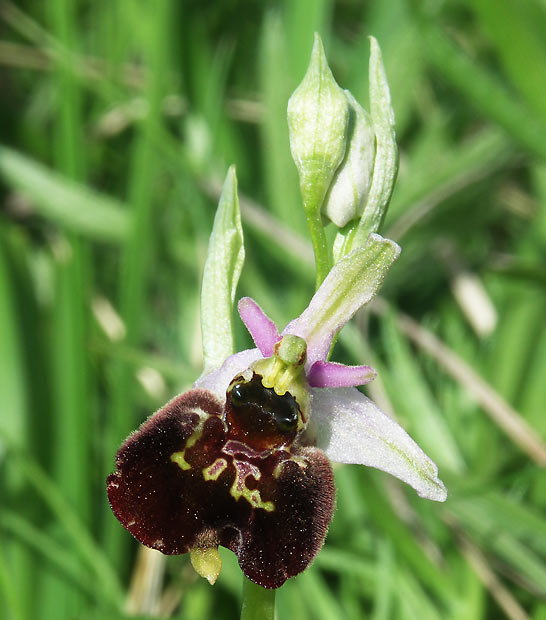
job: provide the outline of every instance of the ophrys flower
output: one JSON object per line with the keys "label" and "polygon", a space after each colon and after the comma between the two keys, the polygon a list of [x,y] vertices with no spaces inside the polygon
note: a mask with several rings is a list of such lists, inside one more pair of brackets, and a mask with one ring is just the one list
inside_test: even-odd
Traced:
{"label": "ophrys flower", "polygon": [[387,471],[414,487],[420,496],[443,502],[447,494],[434,465],[404,430],[354,387],[369,382],[376,373],[368,366],[349,367],[327,361],[334,337],[360,307],[370,301],[399,252],[397,244],[372,234],[367,243],[336,264],[303,313],[280,332],[254,301],[246,297],[239,302],[239,312],[258,347],[229,356],[218,369],[209,370],[195,382],[194,388],[170,401],[124,442],[116,458],[117,470],[108,477],[108,494],[114,514],[140,542],[170,555],[191,552],[194,563],[212,582],[219,571],[217,548],[220,544],[235,552],[245,575],[264,587],[275,588],[306,568],[322,546],[334,508],[334,480],[329,460],[345,463],[359,463]]}

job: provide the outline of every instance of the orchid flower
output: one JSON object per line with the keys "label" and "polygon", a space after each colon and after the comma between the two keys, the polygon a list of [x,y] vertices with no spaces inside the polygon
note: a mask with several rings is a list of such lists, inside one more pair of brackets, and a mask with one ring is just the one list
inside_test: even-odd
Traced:
{"label": "orchid flower", "polygon": [[[234,354],[232,308],[244,254],[235,172],[230,168],[216,215],[203,278],[201,314],[205,371],[190,390],[171,400],[125,440],[116,457],[116,470],[107,479],[108,500],[117,519],[143,544],[167,554],[190,553],[193,567],[213,584],[220,571],[219,544],[235,552],[244,575],[260,586],[272,589],[306,569],[322,546],[334,511],[335,493],[331,462],[360,464],[384,470],[412,486],[421,497],[443,502],[447,496],[436,467],[404,430],[356,388],[374,379],[375,371],[369,366],[346,366],[328,360],[336,335],[359,309],[371,301],[400,250],[397,244],[375,233],[388,203],[396,171],[393,121],[386,80],[377,43],[373,39],[370,63],[371,121],[336,84],[326,62],[320,39],[317,35],[308,72],[289,102],[288,116],[292,153],[300,175],[300,188],[315,252],[318,288],[306,309],[280,332],[255,301],[247,296],[238,302],[239,313],[257,347]],[[331,219],[347,224],[334,245],[335,265],[331,268],[320,212],[326,198]],[[350,105],[365,125],[348,133]],[[373,141],[373,154],[367,151]]]}
{"label": "orchid flower", "polygon": [[443,502],[447,496],[434,464],[401,427],[354,387],[371,381],[376,373],[368,366],[345,366],[327,360],[334,337],[359,308],[370,301],[400,250],[396,244],[373,233],[365,246],[356,250],[335,265],[302,314],[280,332],[255,301],[247,297],[238,301],[239,312],[257,347],[228,356],[220,367],[205,373],[195,382],[193,389],[173,399],[128,438],[117,455],[117,469],[108,479],[108,494],[115,516],[142,543],[170,555],[190,552],[197,571],[214,581],[219,571],[218,544],[233,550],[246,577],[264,587],[276,588],[306,568],[322,546],[334,508],[334,479],[329,461],[361,464],[384,470],[412,486],[421,497]]}

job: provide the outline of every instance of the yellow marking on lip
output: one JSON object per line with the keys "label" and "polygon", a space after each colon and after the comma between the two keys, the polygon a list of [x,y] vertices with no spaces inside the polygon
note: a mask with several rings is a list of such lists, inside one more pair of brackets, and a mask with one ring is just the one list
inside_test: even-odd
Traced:
{"label": "yellow marking on lip", "polygon": [[175,463],[184,471],[190,470],[192,466],[185,460],[185,453],[189,448],[193,447],[202,435],[205,418],[205,414],[200,416],[200,421],[195,429],[186,441],[186,445],[184,450],[171,454],[170,460]]}
{"label": "yellow marking on lip", "polygon": [[226,468],[228,464],[226,460],[222,458],[218,458],[209,466],[203,469],[202,471],[204,479],[207,481],[213,480],[213,481],[217,480]]}
{"label": "yellow marking on lip", "polygon": [[170,460],[178,465],[182,470],[186,471],[191,469],[191,465],[185,460],[185,450],[178,452],[174,453],[170,456]]}
{"label": "yellow marking on lip", "polygon": [[238,501],[242,496],[252,507],[262,509],[268,512],[273,512],[275,509],[275,504],[270,501],[263,501],[259,490],[255,489],[251,490],[247,488],[245,483],[247,476],[251,475],[256,480],[261,479],[261,472],[257,467],[248,463],[234,459],[233,463],[235,467],[236,475],[234,482],[230,490],[230,494]]}

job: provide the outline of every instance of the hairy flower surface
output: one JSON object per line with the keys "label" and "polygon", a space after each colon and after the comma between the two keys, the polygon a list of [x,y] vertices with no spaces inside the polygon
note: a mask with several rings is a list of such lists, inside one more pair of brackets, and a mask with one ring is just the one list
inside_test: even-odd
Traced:
{"label": "hairy flower surface", "polygon": [[301,316],[288,324],[281,334],[252,298],[242,298],[238,310],[257,347],[228,357],[220,367],[206,373],[196,381],[194,388],[170,401],[124,442],[116,458],[117,470],[108,477],[108,495],[114,515],[140,542],[168,554],[193,553],[206,558],[222,545],[234,551],[246,576],[263,587],[276,588],[306,568],[320,549],[333,514],[335,497],[334,480],[329,461],[362,464],[384,470],[411,485],[420,496],[443,502],[447,494],[434,465],[404,430],[354,387],[371,381],[376,374],[369,366],[347,366],[327,361],[334,337],[359,308],[370,301],[399,252],[397,244],[372,234],[367,243],[336,264]]}

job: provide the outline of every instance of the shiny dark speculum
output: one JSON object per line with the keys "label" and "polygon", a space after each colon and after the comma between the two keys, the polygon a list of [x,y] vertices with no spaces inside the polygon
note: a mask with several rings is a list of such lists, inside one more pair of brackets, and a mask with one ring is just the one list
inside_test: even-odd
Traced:
{"label": "shiny dark speculum", "polygon": [[231,438],[242,442],[258,451],[268,450],[290,444],[295,438],[297,434],[298,423],[301,413],[296,399],[288,392],[282,395],[278,395],[273,388],[263,387],[261,375],[254,373],[251,379],[247,382],[242,376],[235,379],[228,391],[226,405],[226,418]]}

